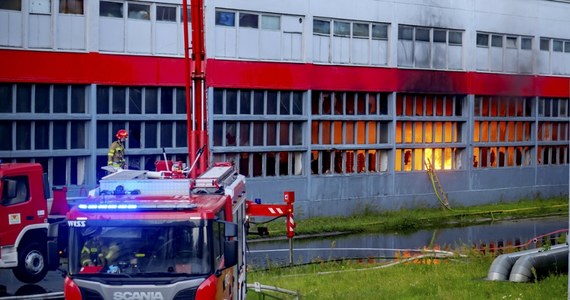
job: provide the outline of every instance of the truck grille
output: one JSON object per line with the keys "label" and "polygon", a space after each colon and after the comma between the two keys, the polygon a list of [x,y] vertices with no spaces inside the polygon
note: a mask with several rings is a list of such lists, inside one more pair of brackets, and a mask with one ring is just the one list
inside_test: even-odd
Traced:
{"label": "truck grille", "polygon": [[174,300],[194,300],[196,295],[197,288],[193,288],[189,289],[185,289],[177,293],[173,299]]}
{"label": "truck grille", "polygon": [[82,299],[85,300],[104,300],[104,298],[97,292],[93,290],[84,288],[80,288],[81,293],[82,295]]}

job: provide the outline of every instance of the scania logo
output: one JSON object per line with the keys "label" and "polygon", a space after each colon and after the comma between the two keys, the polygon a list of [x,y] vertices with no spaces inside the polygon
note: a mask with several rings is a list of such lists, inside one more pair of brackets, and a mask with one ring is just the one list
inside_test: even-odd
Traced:
{"label": "scania logo", "polygon": [[164,300],[164,298],[161,292],[114,292],[113,297],[114,300]]}

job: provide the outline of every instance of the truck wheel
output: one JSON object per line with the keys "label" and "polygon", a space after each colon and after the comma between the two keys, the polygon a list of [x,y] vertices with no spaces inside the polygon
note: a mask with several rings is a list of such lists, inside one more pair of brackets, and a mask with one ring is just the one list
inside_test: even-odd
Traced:
{"label": "truck wheel", "polygon": [[40,246],[43,244],[37,242],[33,242],[22,247],[22,251],[18,251],[18,266],[13,269],[13,273],[18,280],[27,283],[36,283],[42,280],[46,275],[48,270],[46,252],[45,247]]}

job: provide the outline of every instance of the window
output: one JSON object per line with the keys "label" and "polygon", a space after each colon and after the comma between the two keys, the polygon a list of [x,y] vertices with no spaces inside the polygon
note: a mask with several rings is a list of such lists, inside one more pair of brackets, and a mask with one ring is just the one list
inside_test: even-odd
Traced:
{"label": "window", "polygon": [[506,36],[506,47],[509,48],[518,48],[517,45],[517,37]]}
{"label": "window", "polygon": [[521,40],[521,49],[526,50],[531,50],[532,48],[532,38],[524,37],[522,37]]}
{"label": "window", "polygon": [[565,41],[564,44],[564,52],[569,53],[570,53],[570,41]]}
{"label": "window", "polygon": [[380,39],[384,40],[388,39],[388,25],[386,24],[372,24],[372,38],[375,39]]}
{"label": "window", "polygon": [[0,1],[0,9],[11,10],[21,11],[21,0],[4,0]]}
{"label": "window", "polygon": [[462,45],[462,32],[454,31],[449,31],[449,44],[452,45]]}
{"label": "window", "polygon": [[317,34],[326,34],[326,35],[330,34],[330,21],[327,21],[315,19],[313,21],[313,32]]}
{"label": "window", "polygon": [[490,35],[486,34],[477,33],[477,42],[476,40],[477,46],[485,47],[489,47],[489,36]]}
{"label": "window", "polygon": [[420,41],[429,42],[430,40],[430,31],[429,29],[421,28],[416,28],[416,34],[415,39],[416,41]]}
{"label": "window", "polygon": [[8,206],[16,204],[25,202],[29,200],[29,182],[27,176],[17,176],[15,177],[11,177],[3,178],[3,189],[2,200],[1,204],[4,206]]}
{"label": "window", "polygon": [[157,5],[156,10],[156,17],[157,21],[161,21],[174,22],[176,21],[176,8],[174,7]]}
{"label": "window", "polygon": [[264,15],[262,15],[262,19],[261,26],[262,29],[273,30],[280,30],[280,17],[278,16]]}
{"label": "window", "polygon": [[357,23],[353,23],[353,36],[358,37],[363,37],[368,38],[369,36],[369,24]]}
{"label": "window", "polygon": [[[292,119],[292,114],[302,115],[302,111],[303,101],[302,93],[289,91],[274,91],[215,89],[214,94],[213,152],[215,161],[233,161],[238,168],[240,173],[250,177],[283,176],[294,176],[303,175],[302,160],[303,153],[302,149],[306,148],[303,142],[303,124],[306,122],[303,117]],[[266,113],[274,115],[269,121],[263,113],[266,107]]]}
{"label": "window", "polygon": [[146,20],[150,20],[150,5],[128,3],[128,18],[131,19]]}
{"label": "window", "polygon": [[[190,23],[191,21],[191,9],[189,6],[187,9],[187,22]],[[183,12],[183,7],[180,7],[180,22],[184,22],[184,18],[183,16],[184,10]]]}
{"label": "window", "polygon": [[216,25],[227,26],[235,27],[235,14],[234,12],[220,11],[216,11],[215,20]]}
{"label": "window", "polygon": [[77,14],[82,15],[84,12],[83,0],[60,0],[59,3],[59,13],[64,14]]}
{"label": "window", "polygon": [[12,113],[13,102],[12,95],[13,95],[12,90],[12,85],[10,84],[0,84],[0,113]]}
{"label": "window", "polygon": [[447,32],[444,30],[434,30],[434,34],[433,32],[434,38],[434,42],[442,43],[446,43],[447,41]]}
{"label": "window", "polygon": [[413,27],[399,26],[398,37],[401,40],[413,40]]}
{"label": "window", "polygon": [[350,36],[350,23],[346,22],[336,21],[334,21],[334,35],[337,36]]}
{"label": "window", "polygon": [[494,47],[503,47],[503,36],[499,35],[492,35],[491,38],[491,46]]}
{"label": "window", "polygon": [[556,52],[563,52],[563,41],[559,40],[553,40],[553,51]]}
{"label": "window", "polygon": [[546,38],[541,38],[540,41],[540,50],[545,51],[550,51],[550,39]]}
{"label": "window", "polygon": [[100,16],[104,17],[123,18],[123,3],[112,2],[106,1],[101,1],[100,4]]}
{"label": "window", "polygon": [[240,27],[249,28],[258,28],[258,20],[259,16],[256,14],[244,13],[240,13],[239,16],[239,25]]}

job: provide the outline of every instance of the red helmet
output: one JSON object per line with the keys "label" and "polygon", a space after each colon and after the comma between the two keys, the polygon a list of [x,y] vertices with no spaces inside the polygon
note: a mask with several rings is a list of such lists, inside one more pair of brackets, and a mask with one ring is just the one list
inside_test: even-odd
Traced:
{"label": "red helmet", "polygon": [[126,138],[128,138],[128,132],[126,130],[122,129],[120,129],[116,134],[117,139]]}

